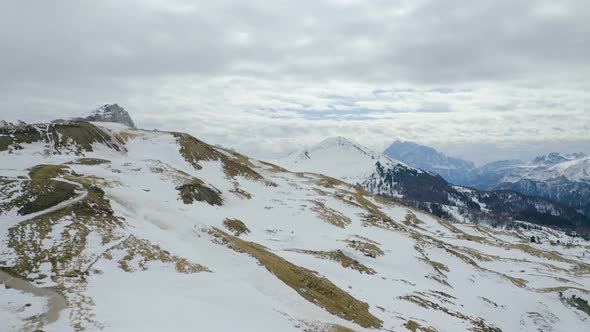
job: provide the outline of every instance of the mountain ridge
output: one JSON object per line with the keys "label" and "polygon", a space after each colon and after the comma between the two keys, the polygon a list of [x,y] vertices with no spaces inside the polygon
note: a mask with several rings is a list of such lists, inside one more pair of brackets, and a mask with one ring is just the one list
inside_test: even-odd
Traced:
{"label": "mountain ridge", "polygon": [[[351,182],[372,193],[380,195],[429,212],[441,217],[457,221],[484,222],[494,224],[509,223],[513,218],[540,224],[547,224],[572,229],[587,230],[590,226],[590,220],[575,210],[544,198],[524,195],[512,190],[482,191],[451,185],[438,174],[428,172],[412,167],[366,148],[347,139],[338,138],[324,140],[316,145],[277,161],[283,167],[297,171],[315,172],[335,177],[341,180]],[[332,142],[339,142],[335,146]],[[492,210],[486,207],[493,206]],[[363,151],[358,153],[359,148]]]}
{"label": "mountain ridge", "polygon": [[475,169],[475,165],[471,162],[455,157],[450,157],[432,148],[407,141],[395,141],[382,153],[394,159],[400,160],[408,164],[418,168],[439,174],[452,183],[461,178],[462,173],[470,171]]}
{"label": "mountain ridge", "polygon": [[[564,204],[590,217],[590,201],[588,194],[590,190],[590,158],[583,152],[565,154],[553,152],[539,156],[526,163],[519,160],[508,160],[492,162],[476,168],[464,168],[459,172],[451,174],[425,161],[426,170],[437,172],[451,183],[483,190],[509,190],[519,192],[526,195],[543,197]],[[419,159],[425,147],[415,144],[411,144],[407,147],[422,147],[414,152],[410,149],[406,153],[412,157],[404,159],[404,155],[399,158],[410,164],[412,160]],[[439,154],[436,150],[431,149],[426,151],[434,151]]]}

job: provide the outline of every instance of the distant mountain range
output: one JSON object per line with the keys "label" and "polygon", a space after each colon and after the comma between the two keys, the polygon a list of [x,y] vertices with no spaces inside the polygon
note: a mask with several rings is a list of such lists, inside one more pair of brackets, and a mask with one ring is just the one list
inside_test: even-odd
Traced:
{"label": "distant mountain range", "polygon": [[513,190],[524,194],[543,197],[560,202],[577,210],[590,217],[590,157],[583,153],[564,154],[552,153],[537,157],[526,163],[519,160],[508,160],[492,162],[477,168],[470,162],[457,158],[449,157],[432,148],[409,142],[401,142],[397,141],[385,150],[385,154],[408,164],[439,174],[451,183],[483,190]]}
{"label": "distant mountain range", "polygon": [[432,148],[411,142],[396,141],[384,151],[384,154],[394,159],[399,160],[418,168],[439,174],[448,181],[455,184],[461,184],[466,170],[472,171],[476,168],[474,163],[458,158],[450,157]]}
{"label": "distant mountain range", "polygon": [[[590,219],[574,209],[541,197],[531,196],[508,190],[484,191],[451,184],[441,176],[429,170],[425,171],[405,164],[417,157],[407,158],[402,162],[364,147],[343,137],[325,139],[318,144],[277,161],[279,165],[294,171],[313,172],[331,176],[350,183],[356,184],[369,192],[401,202],[451,220],[493,224],[508,223],[513,220],[520,220],[538,224],[553,225],[573,229],[586,228],[590,227]],[[427,156],[422,161],[421,165],[427,165],[429,161],[449,171],[462,169],[459,167],[474,165],[455,158],[448,158],[432,149],[414,144],[418,151],[417,155]],[[445,161],[452,164],[444,167]],[[404,144],[406,151],[409,145]]]}

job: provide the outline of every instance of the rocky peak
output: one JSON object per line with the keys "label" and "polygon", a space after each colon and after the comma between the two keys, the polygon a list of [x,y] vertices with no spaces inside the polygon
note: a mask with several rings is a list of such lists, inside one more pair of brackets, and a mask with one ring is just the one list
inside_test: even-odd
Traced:
{"label": "rocky peak", "polygon": [[546,155],[536,157],[533,161],[533,163],[538,164],[552,165],[555,164],[568,160],[569,159],[559,153],[554,152]]}
{"label": "rocky peak", "polygon": [[128,112],[123,108],[117,104],[106,104],[94,110],[89,116],[82,119],[86,121],[109,122],[121,123],[130,127],[134,128],[136,127]]}
{"label": "rocky peak", "polygon": [[566,159],[567,158],[571,160],[585,158],[589,156],[583,152],[579,152],[577,153],[571,153],[566,155]]}

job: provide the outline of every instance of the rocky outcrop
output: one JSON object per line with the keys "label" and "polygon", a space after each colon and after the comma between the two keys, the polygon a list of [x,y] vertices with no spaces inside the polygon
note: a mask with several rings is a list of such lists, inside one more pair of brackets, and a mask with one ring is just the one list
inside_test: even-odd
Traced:
{"label": "rocky outcrop", "polygon": [[101,122],[111,122],[120,123],[128,126],[134,128],[136,128],[135,124],[127,111],[123,108],[117,104],[105,104],[92,112],[92,114],[84,118],[77,118],[76,120],[92,121]]}

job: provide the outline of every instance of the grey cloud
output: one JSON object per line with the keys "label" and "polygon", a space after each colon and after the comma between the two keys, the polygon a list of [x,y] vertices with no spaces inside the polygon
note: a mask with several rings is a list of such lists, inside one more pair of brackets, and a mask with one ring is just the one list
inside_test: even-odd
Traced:
{"label": "grey cloud", "polygon": [[588,139],[590,70],[590,9],[585,0],[548,1],[510,0],[482,1],[455,0],[297,1],[212,1],[166,0],[42,1],[24,0],[0,2],[0,45],[0,118],[43,121],[77,115],[106,102],[117,102],[131,111],[139,125],[189,131],[201,138],[262,156],[271,154],[332,135],[346,135],[379,149],[395,138],[451,144],[508,140],[531,142],[543,135],[544,140],[581,141]]}
{"label": "grey cloud", "polygon": [[[246,74],[278,78],[287,76],[311,79],[399,80],[423,82],[461,82],[486,79],[510,79],[533,73],[541,67],[547,72],[568,70],[571,74],[588,69],[586,56],[590,50],[590,13],[583,0],[555,2],[543,1],[470,1],[466,0],[405,2],[359,2],[349,6],[338,6],[332,1],[270,2],[266,1],[166,2],[116,1],[99,1],[3,2],[0,17],[7,28],[0,35],[5,50],[0,66],[4,74],[2,80],[29,79],[55,80],[80,77],[134,77],[193,74],[209,75]],[[552,5],[565,8],[563,13],[558,15],[542,14],[539,8]],[[396,14],[396,7],[407,8],[405,14]],[[298,46],[300,40],[309,42]]]}

